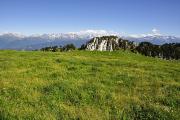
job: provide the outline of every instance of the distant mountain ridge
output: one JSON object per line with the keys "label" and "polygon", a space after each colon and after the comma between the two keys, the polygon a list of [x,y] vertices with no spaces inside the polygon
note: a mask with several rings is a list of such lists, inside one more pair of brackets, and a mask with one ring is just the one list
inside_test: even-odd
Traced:
{"label": "distant mountain ridge", "polygon": [[0,34],[0,49],[10,49],[23,50],[21,49],[28,50],[39,49],[43,47],[54,45],[64,45],[70,43],[72,43],[79,47],[84,43],[95,37],[99,37],[106,36],[114,35],[122,38],[125,39],[136,42],[141,42],[146,41],[150,42],[154,44],[175,43],[180,43],[180,38],[173,36],[167,36],[152,34],[154,35],[140,36],[122,36],[118,33],[112,32],[108,32],[104,30],[87,30],[85,31],[76,32],[64,33],[58,33],[35,35],[26,36],[21,34],[14,33],[10,33]]}
{"label": "distant mountain ridge", "polygon": [[144,42],[145,41],[150,42],[154,44],[161,45],[167,43],[180,43],[180,38],[173,36],[167,36],[157,35],[153,35],[155,36],[151,36],[139,37],[123,37],[126,39],[140,43],[138,42]]}

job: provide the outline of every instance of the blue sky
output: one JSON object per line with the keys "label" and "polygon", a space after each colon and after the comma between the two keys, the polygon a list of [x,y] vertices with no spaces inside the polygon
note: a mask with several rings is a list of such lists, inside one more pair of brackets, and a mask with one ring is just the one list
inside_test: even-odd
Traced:
{"label": "blue sky", "polygon": [[180,36],[180,0],[0,0],[0,32],[19,32],[24,34],[49,33],[74,32],[82,30],[92,29],[99,30],[99,29],[118,32],[125,34],[136,34],[149,33],[154,28],[160,30],[162,34]]}

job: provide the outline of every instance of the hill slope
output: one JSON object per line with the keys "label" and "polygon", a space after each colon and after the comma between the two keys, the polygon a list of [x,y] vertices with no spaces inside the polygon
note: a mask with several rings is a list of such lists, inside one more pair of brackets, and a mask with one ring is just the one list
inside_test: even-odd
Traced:
{"label": "hill slope", "polygon": [[151,119],[179,119],[179,110],[178,106],[180,102],[180,61],[168,61],[147,57],[132,53],[119,51],[113,52],[91,52],[85,51],[63,52],[60,53],[36,52],[0,51],[0,119],[48,119],[100,119],[144,119],[142,118]]}

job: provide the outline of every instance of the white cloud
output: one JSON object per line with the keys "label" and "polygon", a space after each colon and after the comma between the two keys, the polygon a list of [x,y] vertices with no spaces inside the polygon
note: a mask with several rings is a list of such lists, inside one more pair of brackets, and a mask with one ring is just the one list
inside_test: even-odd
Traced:
{"label": "white cloud", "polygon": [[153,34],[156,35],[161,35],[159,30],[155,28],[153,28],[152,31]]}
{"label": "white cloud", "polygon": [[119,33],[113,31],[99,30],[95,30],[87,29],[89,30],[85,30],[77,32],[70,32],[71,34],[84,35],[92,35],[99,36],[112,35],[119,35]]}
{"label": "white cloud", "polygon": [[159,31],[155,28],[153,28],[152,31],[153,33],[157,33]]}
{"label": "white cloud", "polygon": [[129,37],[140,38],[141,37],[154,36],[160,36],[161,35],[159,30],[155,28],[153,28],[151,32],[152,33],[140,34],[135,34],[129,35]]}

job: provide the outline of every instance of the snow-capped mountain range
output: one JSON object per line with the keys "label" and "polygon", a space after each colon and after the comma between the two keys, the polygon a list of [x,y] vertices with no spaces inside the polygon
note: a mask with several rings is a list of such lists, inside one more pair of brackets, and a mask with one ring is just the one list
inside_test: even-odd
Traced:
{"label": "snow-capped mountain range", "polygon": [[134,37],[130,37],[132,36],[124,37],[127,39],[132,41],[139,42],[137,43],[145,41],[150,42],[154,44],[161,45],[167,43],[180,43],[180,38],[173,36],[167,36],[153,35],[155,36],[151,36],[139,37],[140,38]]}
{"label": "snow-capped mountain range", "polygon": [[174,43],[180,43],[180,39],[179,37],[171,36],[165,36],[158,33],[157,34],[157,30],[154,29],[152,33],[151,34],[133,35],[122,36],[120,33],[102,30],[88,30],[77,32],[62,33],[42,34],[36,34],[28,36],[17,33],[4,33],[0,34],[0,49],[19,49],[17,50],[25,49],[27,50],[40,49],[40,48],[52,45],[62,45],[62,46],[69,43],[73,43],[74,44],[78,47],[83,44],[90,40],[91,38],[104,36],[108,36],[112,35],[124,38],[132,41],[137,42],[147,41],[155,44]]}

